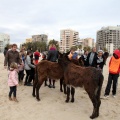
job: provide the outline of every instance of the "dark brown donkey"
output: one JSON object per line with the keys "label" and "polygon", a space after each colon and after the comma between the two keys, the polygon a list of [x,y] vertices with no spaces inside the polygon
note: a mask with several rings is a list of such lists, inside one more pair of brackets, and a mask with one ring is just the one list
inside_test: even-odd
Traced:
{"label": "dark brown donkey", "polygon": [[[35,97],[36,95],[36,99],[39,101],[40,99],[39,94],[39,90],[44,81],[48,78],[55,79],[60,79],[60,89],[61,93],[63,91],[62,87],[64,79],[63,75],[64,76],[62,67],[57,63],[48,61],[46,60],[44,60],[37,64],[35,71],[35,78],[33,86],[33,91],[32,95]],[[74,96],[75,90],[72,86],[71,89],[71,93],[72,99],[71,97],[71,102],[74,102]],[[74,64],[79,64],[78,61],[73,60],[70,62],[74,62]],[[66,86],[64,83],[64,92],[66,95]],[[36,94],[35,96],[35,92],[36,90]]]}
{"label": "dark brown donkey", "polygon": [[45,60],[40,62],[39,62],[36,67],[35,72],[35,78],[33,86],[33,92],[32,94],[35,98],[35,90],[36,92],[36,98],[39,102],[40,99],[39,94],[39,90],[44,81],[48,78],[55,79],[63,79],[63,70],[62,68],[58,63],[52,62]]}
{"label": "dark brown donkey", "polygon": [[[64,81],[66,85],[71,86],[69,85],[76,87],[82,87],[82,85],[87,93],[88,93],[89,97],[91,100],[93,104],[93,112],[91,116],[90,117],[91,119],[95,118],[99,116],[99,109],[101,102],[100,98],[101,90],[103,82],[103,76],[101,72],[95,68],[91,67],[83,67],[73,64],[75,63],[70,62],[68,58],[68,54],[61,54],[58,60],[58,62],[63,69],[64,71]],[[70,88],[68,86],[67,88],[67,101],[69,101],[70,92]]]}

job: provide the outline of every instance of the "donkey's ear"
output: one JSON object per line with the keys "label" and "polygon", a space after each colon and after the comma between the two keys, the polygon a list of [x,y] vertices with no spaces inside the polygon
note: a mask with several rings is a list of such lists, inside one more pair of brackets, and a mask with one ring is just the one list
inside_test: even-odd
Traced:
{"label": "donkey's ear", "polygon": [[71,54],[70,53],[70,51],[65,54],[67,55]]}
{"label": "donkey's ear", "polygon": [[62,52],[61,54],[58,50],[58,55],[61,56],[62,56]]}

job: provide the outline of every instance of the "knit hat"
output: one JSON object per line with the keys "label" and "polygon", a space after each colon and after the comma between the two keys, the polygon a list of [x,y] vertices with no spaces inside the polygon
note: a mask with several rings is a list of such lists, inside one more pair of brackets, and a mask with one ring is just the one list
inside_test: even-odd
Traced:
{"label": "knit hat", "polygon": [[120,50],[116,49],[115,51],[114,49],[114,54],[116,54],[120,59]]}
{"label": "knit hat", "polygon": [[104,53],[103,50],[98,50],[98,54],[100,52]]}

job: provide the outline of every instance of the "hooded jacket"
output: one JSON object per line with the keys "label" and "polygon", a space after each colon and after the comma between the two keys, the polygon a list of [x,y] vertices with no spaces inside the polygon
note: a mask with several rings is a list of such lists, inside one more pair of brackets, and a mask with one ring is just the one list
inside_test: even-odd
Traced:
{"label": "hooded jacket", "polygon": [[117,60],[113,55],[111,58],[109,64],[109,72],[113,74],[119,74],[120,72],[120,50],[115,50],[114,53],[115,54],[119,57],[118,58]]}

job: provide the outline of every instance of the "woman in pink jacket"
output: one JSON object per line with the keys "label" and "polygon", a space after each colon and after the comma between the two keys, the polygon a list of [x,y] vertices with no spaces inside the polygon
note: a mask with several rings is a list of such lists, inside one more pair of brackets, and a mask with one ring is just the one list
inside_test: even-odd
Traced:
{"label": "woman in pink jacket", "polygon": [[[15,100],[13,101],[18,102],[18,100],[16,98],[16,94],[18,82],[18,75],[17,64],[14,62],[12,62],[10,66],[9,74],[8,79],[8,85],[10,88],[9,96],[9,100]],[[12,94],[13,92],[13,99],[11,98]]]}

